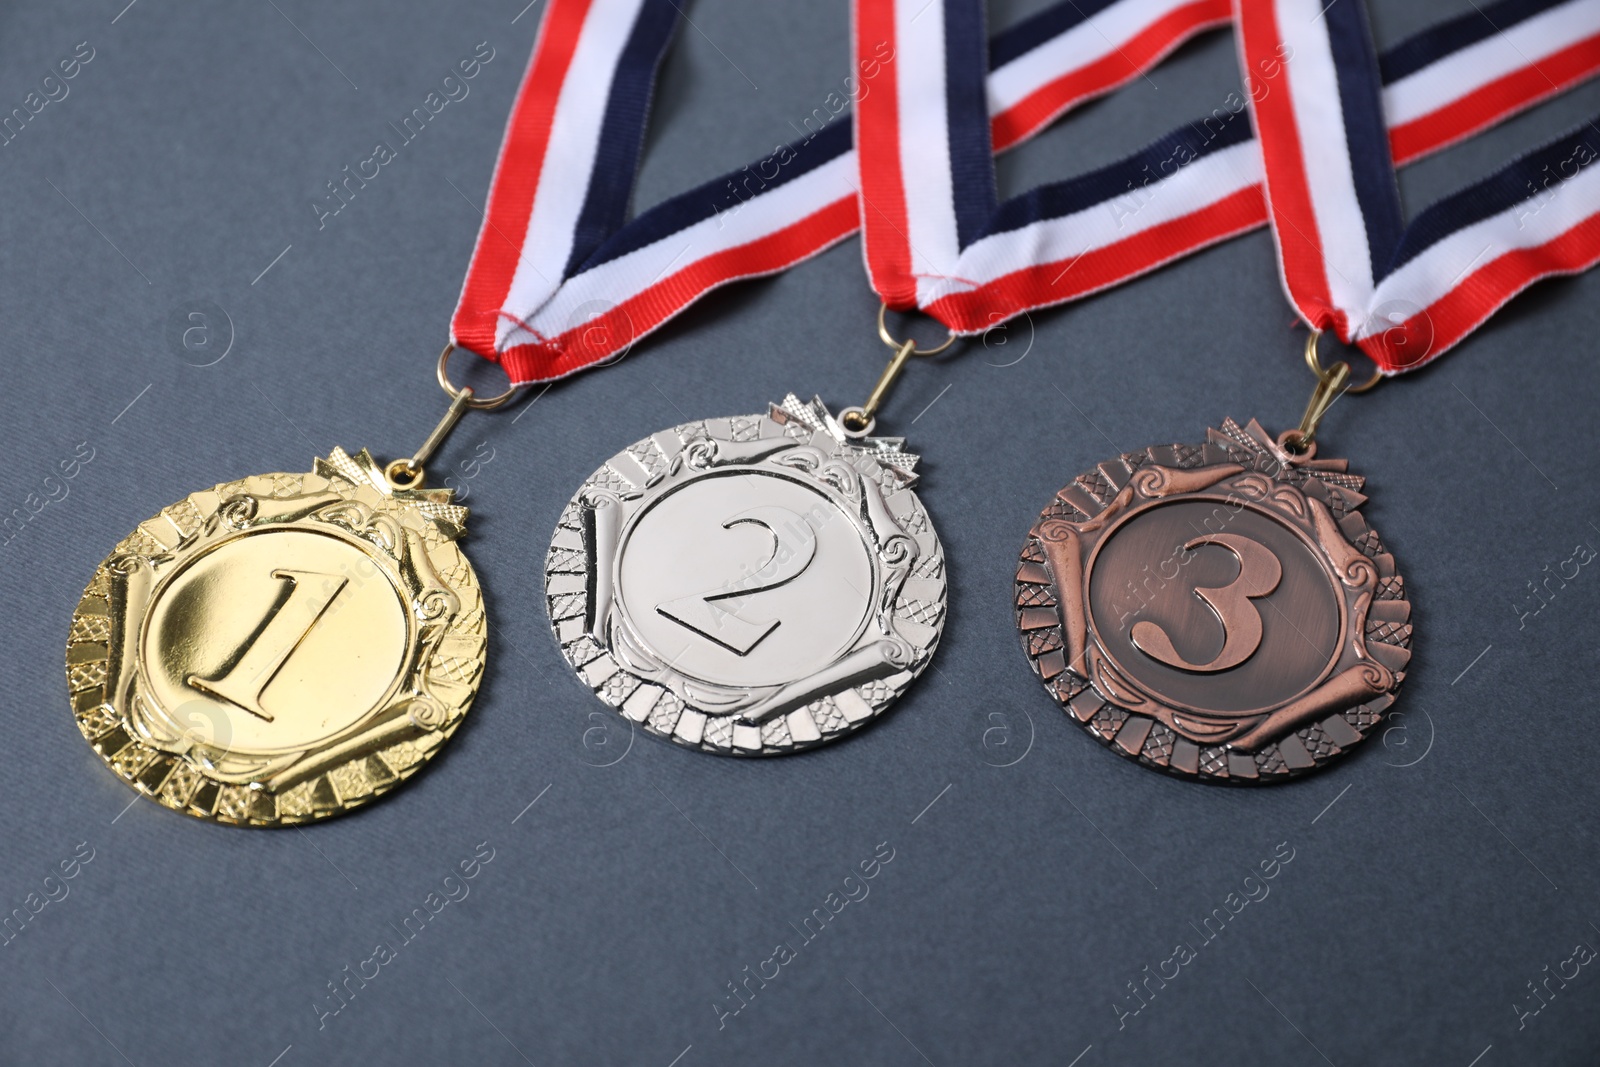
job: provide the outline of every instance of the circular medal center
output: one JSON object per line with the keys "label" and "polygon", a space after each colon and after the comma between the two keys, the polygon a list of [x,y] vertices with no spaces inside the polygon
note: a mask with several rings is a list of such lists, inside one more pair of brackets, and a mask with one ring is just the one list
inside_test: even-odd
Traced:
{"label": "circular medal center", "polygon": [[806,678],[834,662],[855,643],[865,623],[875,587],[874,556],[854,521],[823,493],[782,475],[743,473],[701,476],[659,499],[639,516],[620,549],[617,594],[626,616],[653,653],[673,671],[714,684],[733,687],[773,686]]}
{"label": "circular medal center", "polygon": [[387,697],[404,666],[411,637],[407,605],[385,568],[367,550],[336,535],[296,529],[262,529],[228,540],[193,560],[172,578],[147,612],[142,637],[143,664],[153,698],[178,732],[194,740],[235,751],[279,752],[316,744],[359,722]]}
{"label": "circular medal center", "polygon": [[1088,582],[1089,616],[1101,645],[1119,670],[1160,700],[1178,708],[1227,714],[1269,709],[1292,700],[1317,683],[1338,656],[1343,604],[1324,565],[1309,543],[1293,529],[1237,499],[1182,499],[1147,507],[1121,522],[1099,546],[1090,562]]}

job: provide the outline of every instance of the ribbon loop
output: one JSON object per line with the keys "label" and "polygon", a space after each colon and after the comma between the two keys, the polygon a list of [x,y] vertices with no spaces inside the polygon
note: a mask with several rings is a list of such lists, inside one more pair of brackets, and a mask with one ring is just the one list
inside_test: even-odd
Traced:
{"label": "ribbon loop", "polygon": [[[865,227],[865,253],[874,284],[892,308],[919,307],[958,334],[979,334],[1017,314],[1089,295],[1266,222],[1262,158],[1246,107],[1286,83],[1293,60],[1253,61],[1245,90],[1123,160],[997,203],[989,153],[1020,145],[1072,108],[1142,75],[1188,38],[1231,20],[1228,0],[1062,0],[986,42],[979,0],[912,1],[857,0],[853,119],[842,98],[799,138],[630,218],[628,214],[656,72],[682,17],[674,0],[550,0],[498,157],[482,226],[452,324],[452,342],[504,367],[516,387],[563,377],[612,359],[719,285],[788,269]],[[1600,5],[1593,0],[1502,0],[1401,42],[1376,62],[1389,153],[1400,165],[1459,140],[1600,71]],[[1433,270],[1439,258],[1406,256],[1438,226],[1425,212],[1406,230],[1361,316],[1331,303],[1312,319],[1319,326],[1348,331],[1385,367],[1416,365],[1483,301],[1455,294],[1471,308],[1432,308],[1427,319],[1411,313],[1412,290],[1394,280]],[[1567,141],[1446,211],[1448,218],[1469,218],[1473,199],[1537,189],[1511,208],[1548,232],[1573,202],[1541,170],[1594,177],[1579,141]],[[1532,276],[1586,266],[1583,238],[1475,267],[1473,290],[1508,295]]]}
{"label": "ribbon loop", "polygon": [[[1592,72],[1600,50],[1600,4],[1590,0],[1508,0],[1452,22],[1455,51],[1428,64],[1428,49],[1410,44],[1379,60],[1361,2],[1324,5],[1315,0],[1235,0],[1242,54],[1247,65],[1285,56],[1281,90],[1253,101],[1274,231],[1286,289],[1295,308],[1315,329],[1330,329],[1365,352],[1387,376],[1417,369],[1451,349],[1519,291],[1543,277],[1584,271],[1600,259],[1600,167],[1600,129],[1591,120],[1426,209],[1407,225],[1401,215],[1392,149],[1410,147],[1420,126],[1433,125],[1436,138],[1452,138],[1464,129],[1481,127],[1483,112],[1533,78],[1544,79],[1543,97],[1562,85],[1542,70],[1548,61],[1566,83]],[[1454,84],[1478,85],[1455,103],[1442,102]],[[1383,75],[1400,75],[1385,94]]]}
{"label": "ribbon loop", "polygon": [[[974,89],[971,27],[980,22],[981,0],[856,0],[856,56],[888,56],[872,93],[859,107],[857,135],[866,262],[873,286],[891,307],[918,307],[959,334],[978,334],[1020,313],[1090,295],[1261,224],[1271,210],[1292,302],[1309,324],[1359,346],[1388,374],[1418,367],[1452,345],[1514,293],[1541,276],[1585,269],[1595,258],[1591,161],[1600,151],[1597,126],[1581,127],[1404,224],[1393,169],[1472,134],[1600,72],[1600,4],[1592,0],[1502,0],[1418,34],[1379,56],[1372,44],[1361,5],[1320,0],[1236,0],[1232,10],[1201,0],[1105,0],[1050,9],[990,44],[991,71],[982,93]],[[996,203],[990,161],[974,147],[986,136],[996,150],[1008,148],[1074,103],[1109,91],[1147,70],[1190,35],[1233,18],[1241,31],[1244,91],[1127,159]],[[1079,67],[1025,94],[1016,88],[1025,76],[1072,50]],[[1487,244],[1498,250],[1492,263],[1470,262]]]}

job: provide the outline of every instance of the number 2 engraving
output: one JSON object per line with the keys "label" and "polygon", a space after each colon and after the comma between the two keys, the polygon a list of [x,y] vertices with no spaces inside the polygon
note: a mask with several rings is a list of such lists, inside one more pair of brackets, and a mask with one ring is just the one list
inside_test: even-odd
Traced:
{"label": "number 2 engraving", "polygon": [[744,523],[759,526],[773,536],[773,550],[757,569],[736,580],[718,587],[658,604],[656,612],[740,656],[746,655],[780,625],[781,620],[752,621],[718,605],[719,601],[756,594],[786,584],[802,574],[814,559],[817,545],[815,532],[805,517],[780,506],[757,506],[735,515],[721,524],[725,530]]}
{"label": "number 2 engraving", "polygon": [[270,577],[290,585],[288,596],[269,612],[265,623],[231,668],[218,677],[208,679],[191,674],[186,680],[188,685],[200,691],[223,699],[268,722],[274,717],[261,706],[261,695],[346,586],[347,578],[316,572],[274,568]]}
{"label": "number 2 engraving", "polygon": [[1224,643],[1217,656],[1203,664],[1191,663],[1177,652],[1165,630],[1158,624],[1145,620],[1136,623],[1130,631],[1135,645],[1147,655],[1170,666],[1189,671],[1211,673],[1231,669],[1249,659],[1259,647],[1263,634],[1262,617],[1251,600],[1271,594],[1282,579],[1282,564],[1270,550],[1258,542],[1238,534],[1215,533],[1193,538],[1184,547],[1189,550],[1204,544],[1214,544],[1231,552],[1239,562],[1239,574],[1230,584],[1219,588],[1197,587],[1195,592],[1214,612],[1223,629]]}

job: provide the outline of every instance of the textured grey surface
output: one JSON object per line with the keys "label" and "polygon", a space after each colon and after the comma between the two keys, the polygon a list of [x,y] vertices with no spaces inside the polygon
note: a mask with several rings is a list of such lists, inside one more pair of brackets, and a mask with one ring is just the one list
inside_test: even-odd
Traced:
{"label": "textured grey surface", "polygon": [[[506,112],[543,6],[514,21],[520,2],[189,5],[75,1],[8,5],[0,16],[0,103],[9,110],[80,40],[96,57],[0,156],[2,495],[15,507],[82,441],[95,457],[0,553],[4,663],[0,903],[17,906],[83,841],[94,857],[0,954],[0,1062],[97,1063],[717,1063],[1446,1064],[1592,1063],[1600,1043],[1600,977],[1588,966],[1520,1029],[1516,1005],[1581,942],[1600,945],[1593,699],[1600,575],[1588,566],[1520,629],[1515,604],[1580,542],[1600,546],[1593,454],[1600,277],[1543,284],[1437,367],[1334,407],[1324,444],[1370,477],[1368,516],[1400,557],[1417,610],[1416,658],[1392,733],[1322,775],[1262,792],[1198,787],[1117,760],[1059,716],[1016,649],[1008,601],[1016,551],[1029,523],[1060,482],[1107,455],[1155,441],[1190,440],[1227,413],[1289,426],[1309,391],[1265,233],[1248,235],[1118,290],[911,368],[883,420],[925,456],[923,494],[951,558],[951,619],[933,671],[869,731],[810,755],[755,762],[717,760],[623,733],[564,666],[538,604],[541,557],[560,507],[598,461],[645,433],[693,417],[748,412],[790,390],[858,403],[883,360],[854,240],[784,276],[717,294],[614,367],[557,386],[520,416],[473,417],[440,458],[458,464],[486,441],[495,456],[470,483],[471,538],[495,626],[485,687],[467,723],[433,767],[380,805],[305,832],[250,832],[198,823],[133,799],[75,732],[63,688],[60,651],[77,593],[109,546],[158,507],[231,476],[306,466],[333,444],[407,452],[443,407],[429,369],[451,311]],[[785,140],[849,71],[845,3],[766,5],[700,0],[665,72],[639,198],[649,204]],[[1235,84],[1230,40],[1218,33],[1003,161],[1006,191],[1107,161],[1218,103]],[[482,40],[497,56],[457,102],[320,233],[309,202]],[[1600,108],[1592,85],[1404,175],[1414,206]],[[324,1027],[314,1006],[483,842],[494,859]],[[168,320],[209,300],[227,311],[237,337],[224,360],[194,368],[168,342]],[[1194,929],[1285,842],[1294,859],[1209,944]],[[1185,941],[1198,956],[1120,1029],[1114,1003]],[[808,943],[797,929],[880,846],[894,858]],[[1374,18],[1385,42],[1470,6],[1383,0]],[[726,985],[761,967],[783,941],[795,954],[736,1016]]]}

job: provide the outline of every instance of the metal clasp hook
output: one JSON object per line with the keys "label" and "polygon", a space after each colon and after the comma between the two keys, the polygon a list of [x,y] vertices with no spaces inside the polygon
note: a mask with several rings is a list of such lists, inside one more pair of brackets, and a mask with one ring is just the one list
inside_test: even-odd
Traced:
{"label": "metal clasp hook", "polygon": [[1321,364],[1317,351],[1322,331],[1312,330],[1306,342],[1305,357],[1308,366],[1317,377],[1317,382],[1297,429],[1283,433],[1279,443],[1289,451],[1298,455],[1304,455],[1313,451],[1316,433],[1322,419],[1335,401],[1346,392],[1361,393],[1370,390],[1383,378],[1381,371],[1376,371],[1369,380],[1357,386],[1349,385],[1351,367],[1347,361],[1338,361],[1329,369]]}
{"label": "metal clasp hook", "polygon": [[425,478],[424,465],[468,409],[493,410],[503,406],[515,398],[522,391],[514,385],[496,397],[478,398],[470,386],[455,387],[449,380],[447,370],[449,359],[455,347],[452,343],[445,346],[437,362],[436,377],[441,387],[451,399],[447,411],[414,454],[408,458],[396,459],[385,467],[385,477],[392,489],[405,490],[418,488]]}
{"label": "metal clasp hook", "polygon": [[839,420],[849,436],[857,438],[869,435],[875,426],[875,415],[893,384],[911,355],[930,356],[943,352],[954,343],[957,335],[951,330],[945,342],[932,349],[920,349],[915,340],[898,341],[889,333],[885,319],[888,305],[881,303],[877,318],[878,337],[895,352],[863,405],[848,407],[840,412]]}

